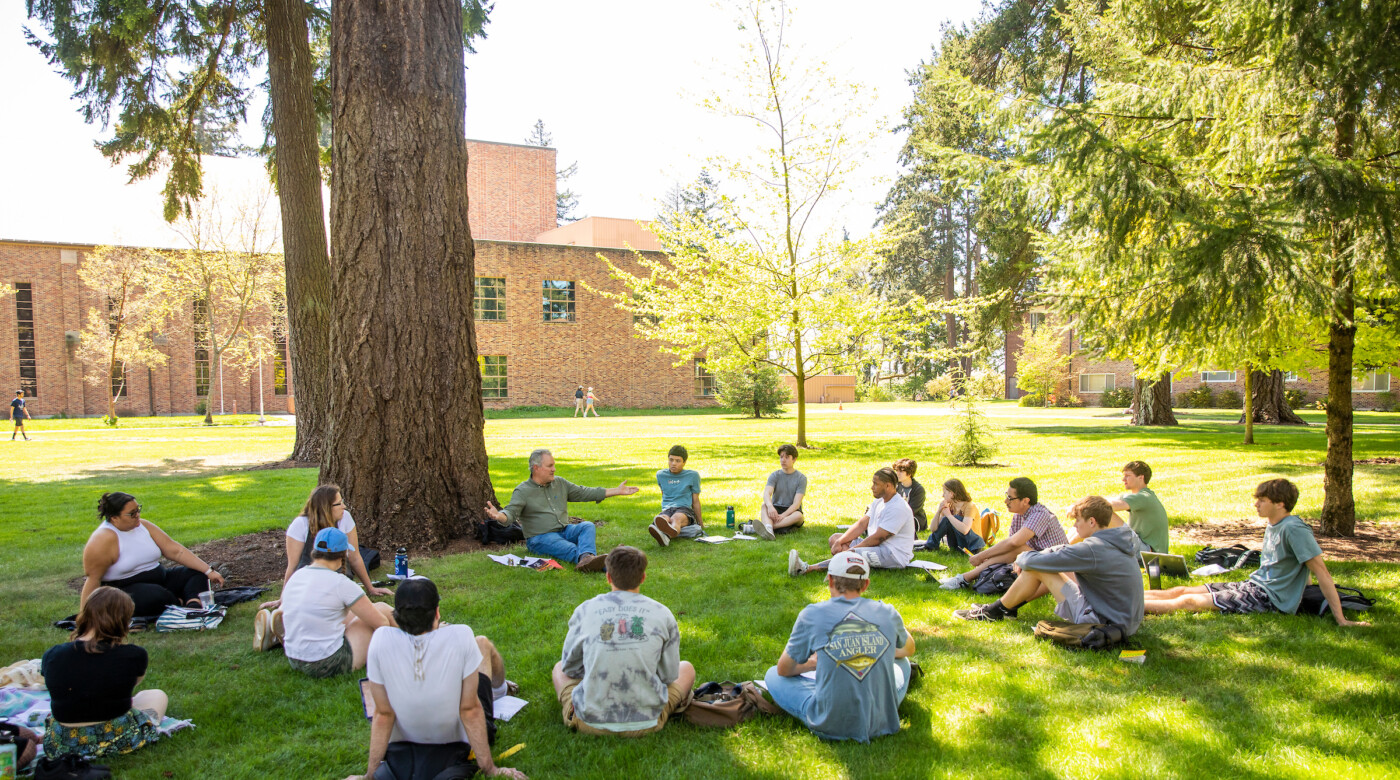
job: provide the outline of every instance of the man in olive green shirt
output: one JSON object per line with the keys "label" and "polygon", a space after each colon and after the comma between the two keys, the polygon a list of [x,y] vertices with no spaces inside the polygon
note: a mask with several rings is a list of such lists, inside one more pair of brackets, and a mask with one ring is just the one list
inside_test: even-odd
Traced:
{"label": "man in olive green shirt", "polygon": [[1123,483],[1128,492],[1109,501],[1114,510],[1125,510],[1129,512],[1128,524],[1141,541],[1143,548],[1158,553],[1167,553],[1169,544],[1167,512],[1155,492],[1146,486],[1152,475],[1151,467],[1144,462],[1135,460],[1125,465],[1122,473]]}
{"label": "man in olive green shirt", "polygon": [[600,488],[575,485],[555,475],[555,460],[548,449],[537,449],[530,454],[529,462],[531,477],[515,488],[510,501],[503,511],[489,505],[485,507],[486,516],[503,523],[520,522],[526,539],[527,549],[536,555],[574,562],[578,571],[596,572],[605,570],[605,557],[596,555],[595,526],[590,522],[569,523],[568,502],[600,502],[608,497],[635,494],[639,488],[627,486],[625,480],[616,488]]}

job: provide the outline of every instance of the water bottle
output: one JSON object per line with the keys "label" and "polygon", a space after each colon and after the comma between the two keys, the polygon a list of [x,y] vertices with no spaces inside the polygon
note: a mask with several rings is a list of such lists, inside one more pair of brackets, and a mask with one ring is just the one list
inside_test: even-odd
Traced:
{"label": "water bottle", "polygon": [[726,512],[726,525],[728,529],[735,529],[735,511],[733,506],[728,506]]}
{"label": "water bottle", "polygon": [[395,576],[402,578],[408,577],[407,547],[401,547],[397,549],[394,561],[394,570]]}

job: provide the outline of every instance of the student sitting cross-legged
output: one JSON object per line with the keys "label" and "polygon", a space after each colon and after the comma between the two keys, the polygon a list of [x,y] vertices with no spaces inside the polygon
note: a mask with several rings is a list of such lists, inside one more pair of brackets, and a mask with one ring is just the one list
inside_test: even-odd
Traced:
{"label": "student sitting cross-legged", "polygon": [[[864,557],[872,568],[905,568],[913,560],[915,539],[915,518],[907,502],[897,493],[898,479],[893,469],[886,467],[875,472],[872,478],[871,492],[874,499],[864,515],[845,532],[831,535],[828,541],[832,554],[850,550]],[[807,565],[799,557],[796,549],[789,552],[788,570],[790,575],[794,576],[827,569],[829,560]]]}
{"label": "student sitting cross-legged", "polygon": [[1178,611],[1206,612],[1217,611],[1228,614],[1281,612],[1287,614],[1296,613],[1309,578],[1309,571],[1315,577],[1337,623],[1343,626],[1366,626],[1370,624],[1346,619],[1334,583],[1312,531],[1303,521],[1292,513],[1299,494],[1296,486],[1287,479],[1272,479],[1261,483],[1253,492],[1257,514],[1269,521],[1264,534],[1259,568],[1246,581],[1211,583],[1200,586],[1184,586],[1146,592],[1146,611],[1150,614],[1165,614]]}
{"label": "student sitting cross-legged", "polygon": [[650,535],[663,547],[668,546],[671,540],[678,537],[695,538],[703,535],[701,518],[700,477],[697,471],[685,468],[688,452],[684,446],[677,444],[670,448],[668,455],[668,468],[656,472],[657,481],[662,493],[662,507],[648,528]]}
{"label": "student sitting cross-legged", "polygon": [[955,589],[970,586],[986,568],[994,564],[1011,563],[1022,553],[1028,551],[1043,551],[1053,546],[1067,544],[1068,540],[1054,513],[1038,501],[1038,491],[1034,482],[1027,477],[1017,477],[1010,481],[1004,500],[1007,507],[1013,514],[1008,536],[1000,542],[971,556],[969,560],[975,567],[969,571],[940,580],[940,586],[945,589]]}
{"label": "student sitting cross-legged", "polygon": [[495,690],[506,687],[504,662],[493,644],[464,625],[441,624],[437,586],[427,578],[415,577],[402,582],[395,595],[394,616],[399,627],[386,627],[375,632],[368,648],[367,679],[374,706],[367,771],[362,780],[410,780],[419,776],[445,780],[471,777],[479,766],[484,775],[525,779],[519,770],[495,766],[491,751],[496,729],[492,716]]}
{"label": "student sitting cross-legged", "polygon": [[[800,612],[778,664],[767,671],[764,681],[775,703],[825,739],[865,741],[901,730],[898,708],[907,691],[915,642],[907,631],[900,615],[892,606],[863,596],[870,584],[870,564],[853,550],[836,554],[829,563],[826,579],[830,598],[824,602],[809,605]],[[815,672],[815,680],[802,677],[803,672]]]}
{"label": "student sitting cross-legged", "polygon": [[804,497],[807,492],[808,478],[794,467],[799,453],[794,445],[785,443],[777,449],[780,468],[769,475],[765,485],[759,516],[752,526],[753,534],[763,540],[775,541],[775,534],[793,531],[801,527],[805,518],[802,507]]}
{"label": "student sitting cross-legged", "polygon": [[646,576],[647,557],[634,547],[618,546],[606,556],[606,576],[612,590],[578,605],[570,618],[561,661],[554,666],[552,674],[565,725],[581,733],[596,735],[640,736],[661,730],[671,715],[689,704],[696,675],[693,666],[679,657],[679,627],[672,613],[663,605],[639,593]]}
{"label": "student sitting cross-legged", "polygon": [[1059,546],[1043,551],[1025,551],[1016,558],[1017,578],[1008,591],[996,601],[955,611],[954,616],[968,620],[998,620],[1016,616],[1019,607],[1047,592],[1055,598],[1055,615],[1066,621],[1082,624],[1112,624],[1124,628],[1125,636],[1135,633],[1142,621],[1144,613],[1143,583],[1136,557],[1136,536],[1127,526],[1109,527],[1114,513],[1108,501],[1100,496],[1088,496],[1075,505],[1075,529],[1082,541],[1078,544]]}

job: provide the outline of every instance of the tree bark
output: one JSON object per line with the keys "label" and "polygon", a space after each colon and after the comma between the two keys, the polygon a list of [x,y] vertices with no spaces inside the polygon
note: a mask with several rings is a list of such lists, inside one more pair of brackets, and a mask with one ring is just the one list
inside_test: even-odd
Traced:
{"label": "tree bark", "polygon": [[[1276,370],[1270,372],[1252,371],[1249,377],[1249,382],[1252,386],[1252,415],[1254,423],[1269,424],[1307,425],[1306,421],[1296,414],[1288,404],[1285,393],[1284,372]],[[1242,413],[1239,423],[1244,423],[1247,417]]]}
{"label": "tree bark", "polygon": [[[1353,410],[1352,387],[1354,349],[1356,336],[1353,250],[1356,238],[1351,226],[1337,218],[1331,225],[1331,269],[1332,309],[1329,323],[1328,366],[1328,396],[1326,408],[1327,451],[1324,466],[1324,498],[1320,521],[1321,531],[1327,535],[1353,536],[1355,532],[1355,504],[1353,492]],[[1338,159],[1346,160],[1353,157],[1356,127],[1352,90],[1347,90],[1341,101],[1344,108],[1336,123],[1334,152]]]}
{"label": "tree bark", "polygon": [[331,57],[333,121],[332,221],[331,416],[320,479],[339,484],[366,543],[383,548],[403,546],[436,548],[471,531],[482,520],[484,506],[494,499],[485,446],[481,381],[473,323],[474,249],[467,218],[467,162],[464,121],[465,104],[461,8],[457,0],[402,0],[391,3],[338,2],[332,5]]}
{"label": "tree bark", "polygon": [[321,186],[319,127],[313,95],[313,61],[303,0],[266,0],[263,11],[267,40],[270,92],[285,265],[289,360],[296,398],[296,439],[290,459],[320,464],[324,452],[330,409],[330,347],[331,279]]}
{"label": "tree bark", "polygon": [[1243,416],[1245,423],[1244,445],[1254,445],[1254,386],[1254,372],[1250,364],[1245,365],[1245,387]]}
{"label": "tree bark", "polygon": [[1169,371],[1154,380],[1148,381],[1135,377],[1134,384],[1133,415],[1132,424],[1146,426],[1176,426],[1178,422],[1173,413],[1171,399],[1171,379]]}

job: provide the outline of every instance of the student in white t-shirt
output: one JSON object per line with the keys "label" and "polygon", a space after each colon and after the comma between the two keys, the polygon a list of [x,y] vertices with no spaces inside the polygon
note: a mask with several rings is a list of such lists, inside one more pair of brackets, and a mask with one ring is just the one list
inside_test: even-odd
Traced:
{"label": "student in white t-shirt", "polygon": [[[325,528],[318,533],[313,543],[312,564],[296,571],[284,587],[280,620],[284,629],[282,644],[291,667],[314,677],[329,677],[363,667],[366,661],[368,645],[375,629],[394,624],[389,604],[372,603],[358,586],[340,573],[350,546],[346,535],[335,528]],[[268,610],[261,610],[255,618],[255,646],[259,643],[272,617]]]}
{"label": "student in white t-shirt", "polygon": [[[300,515],[293,519],[287,529],[285,542],[287,561],[283,584],[290,580],[293,573],[311,563],[311,551],[309,543],[322,528],[335,527],[347,536],[350,546],[346,560],[348,570],[362,585],[369,596],[390,596],[394,591],[374,586],[360,553],[355,521],[344,505],[339,486],[326,483],[314,489],[308,498]],[[259,608],[275,610],[280,604],[280,599],[261,604]]]}
{"label": "student in white t-shirt", "polygon": [[[874,499],[864,515],[845,532],[831,535],[828,541],[832,555],[850,550],[862,555],[872,568],[906,568],[913,559],[916,521],[908,502],[897,492],[899,481],[894,469],[886,467],[875,472],[872,478],[871,492]],[[827,571],[829,560],[809,565],[801,561],[795,548],[789,552],[789,574],[795,576],[814,571]]]}
{"label": "student in white t-shirt", "polygon": [[366,669],[374,710],[367,770],[361,780],[400,780],[409,776],[436,777],[448,769],[471,770],[468,754],[475,749],[475,762],[485,775],[525,779],[525,775],[517,770],[495,766],[490,750],[496,733],[493,717],[494,690],[505,688],[505,668],[500,655],[487,637],[477,637],[466,625],[445,625],[440,622],[439,595],[434,582],[417,576],[401,583],[396,594],[394,615],[398,627],[376,631],[370,642]]}

